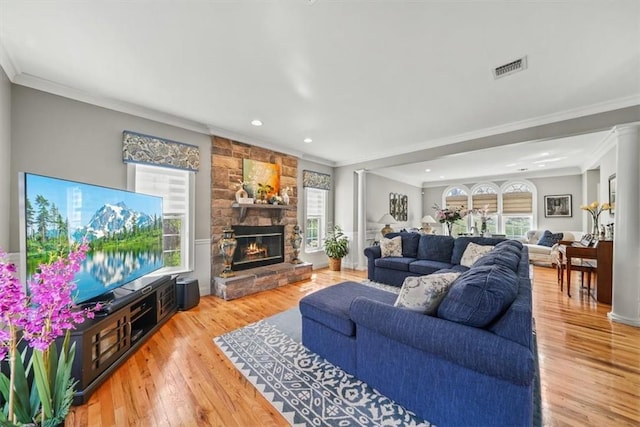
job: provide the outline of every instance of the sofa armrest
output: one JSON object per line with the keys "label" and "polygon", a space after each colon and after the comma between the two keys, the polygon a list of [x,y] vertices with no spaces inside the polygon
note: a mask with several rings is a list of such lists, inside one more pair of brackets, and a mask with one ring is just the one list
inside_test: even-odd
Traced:
{"label": "sofa armrest", "polygon": [[381,246],[371,246],[364,249],[364,254],[368,260],[368,279],[374,280],[375,263],[375,259],[381,258]]}
{"label": "sofa armrest", "polygon": [[446,320],[402,309],[363,297],[356,297],[350,307],[350,317],[356,324],[356,330],[362,327],[389,338],[469,369],[521,385],[530,385],[534,374],[534,358],[530,349],[515,342],[501,337],[484,329],[470,327]]}

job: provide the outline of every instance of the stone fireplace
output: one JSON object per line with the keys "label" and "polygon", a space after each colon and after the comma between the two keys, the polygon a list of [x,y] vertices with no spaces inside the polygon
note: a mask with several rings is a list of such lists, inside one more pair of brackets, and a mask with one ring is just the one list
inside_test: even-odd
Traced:
{"label": "stone fireplace", "polygon": [[[312,267],[310,263],[292,264],[293,249],[290,243],[294,227],[297,223],[297,196],[298,192],[297,173],[298,161],[296,157],[216,136],[212,136],[211,181],[211,262],[212,274],[211,293],[225,299],[231,299],[263,290],[310,278]],[[243,159],[250,159],[280,165],[280,187],[290,187],[289,206],[257,205],[242,208],[236,204],[235,194],[239,184],[243,179]],[[250,248],[247,257],[253,259],[235,260],[243,250],[244,238],[240,239],[234,255],[234,263],[232,270],[236,272],[236,276],[224,279],[219,276],[223,269],[222,257],[218,245],[224,229],[232,228],[236,237],[254,234],[243,227],[254,227],[267,229],[278,227],[281,231],[279,259],[272,264],[265,263],[272,261],[273,242],[266,243],[263,236],[259,246]]]}

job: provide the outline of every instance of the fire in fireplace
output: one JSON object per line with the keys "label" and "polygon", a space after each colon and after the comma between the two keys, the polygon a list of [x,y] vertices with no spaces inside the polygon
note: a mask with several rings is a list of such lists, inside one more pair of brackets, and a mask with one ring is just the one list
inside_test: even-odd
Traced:
{"label": "fire in fireplace", "polygon": [[237,246],[234,254],[232,270],[237,271],[284,262],[284,226],[243,226],[237,225],[232,227],[234,231],[237,242]]}

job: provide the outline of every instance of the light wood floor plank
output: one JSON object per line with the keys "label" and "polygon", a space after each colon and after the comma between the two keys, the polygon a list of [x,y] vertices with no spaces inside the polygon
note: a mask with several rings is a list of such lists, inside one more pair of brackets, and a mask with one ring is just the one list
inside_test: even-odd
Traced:
{"label": "light wood floor plank", "polygon": [[[365,278],[366,272],[350,270],[335,272],[324,269],[314,271],[311,280],[267,291],[229,302],[210,296],[202,297],[199,306],[191,310],[177,313],[110,377],[93,395],[87,404],[73,408],[66,422],[66,426],[215,426],[286,426],[286,421],[233,366],[212,341],[214,337],[296,306],[303,296],[322,288],[347,280],[359,281]],[[578,289],[578,275],[572,281],[572,299],[558,289],[555,269],[534,267],[534,307],[541,374],[542,411],[545,426],[640,426],[640,329],[608,321],[607,315],[610,306],[599,304]]]}

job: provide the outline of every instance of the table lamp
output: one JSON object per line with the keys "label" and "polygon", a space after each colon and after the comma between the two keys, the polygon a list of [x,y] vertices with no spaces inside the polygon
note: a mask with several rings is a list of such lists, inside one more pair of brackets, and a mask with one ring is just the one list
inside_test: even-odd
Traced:
{"label": "table lamp", "polygon": [[430,215],[426,215],[421,219],[422,225],[422,230],[427,234],[431,234],[433,229],[432,230],[431,224],[434,224],[438,222]]}
{"label": "table lamp", "polygon": [[392,227],[389,225],[397,223],[396,222],[396,221],[390,214],[386,213],[379,219],[378,223],[385,224],[381,231],[382,236],[384,237],[385,235],[394,231]]}

